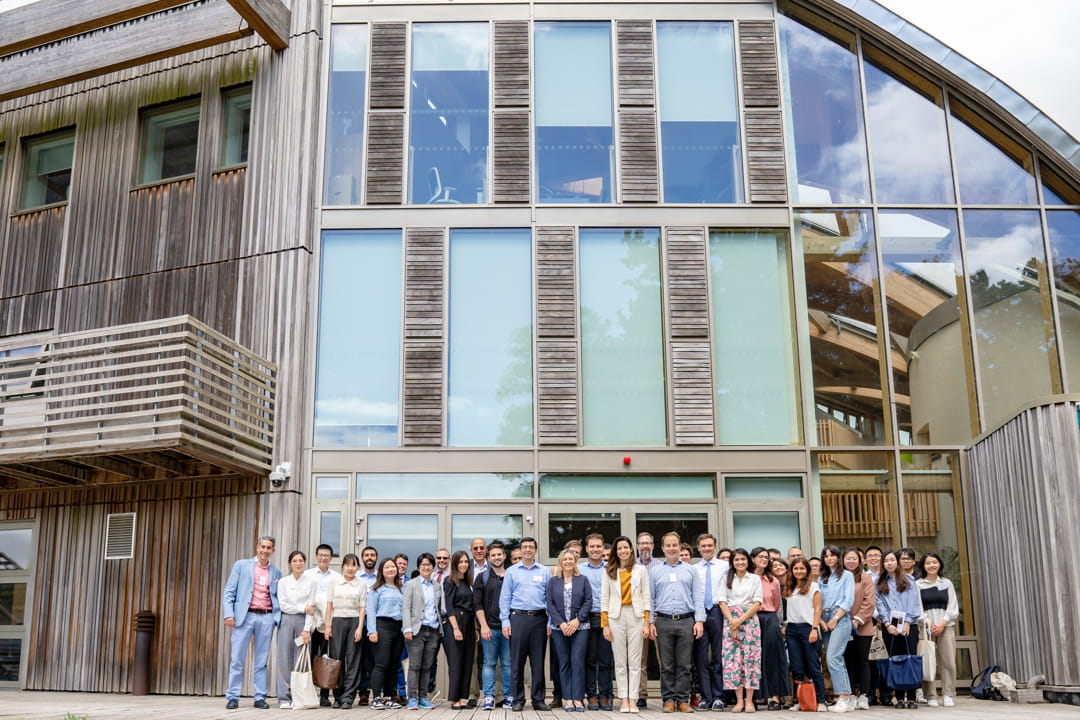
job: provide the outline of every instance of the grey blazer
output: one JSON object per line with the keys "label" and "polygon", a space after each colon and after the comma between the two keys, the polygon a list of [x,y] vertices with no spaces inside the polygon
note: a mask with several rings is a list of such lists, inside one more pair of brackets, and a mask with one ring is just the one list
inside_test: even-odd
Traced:
{"label": "grey blazer", "polygon": [[[422,579],[419,575],[405,584],[402,612],[402,632],[417,632],[423,624],[423,620],[425,605],[423,589],[421,584]],[[436,608],[439,615],[438,632],[442,632],[441,612],[442,604],[442,587],[432,579]]]}

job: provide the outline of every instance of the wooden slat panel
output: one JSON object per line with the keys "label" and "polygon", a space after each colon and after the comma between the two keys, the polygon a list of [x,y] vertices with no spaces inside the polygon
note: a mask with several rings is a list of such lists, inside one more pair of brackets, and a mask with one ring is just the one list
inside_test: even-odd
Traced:
{"label": "wooden slat panel", "polygon": [[22,295],[0,300],[0,336],[26,334],[46,330],[52,327],[54,320],[56,292],[42,292],[26,295]]}
{"label": "wooden slat panel", "polygon": [[403,199],[403,191],[404,113],[368,113],[367,141],[368,157],[367,163],[365,199],[368,204],[400,204]]}
{"label": "wooden slat panel", "polygon": [[777,54],[774,25],[772,20],[739,21],[738,26],[740,59],[742,72],[742,83],[743,101],[745,107],[779,107],[780,99],[777,66]]}
{"label": "wooden slat panel", "polygon": [[443,428],[444,402],[445,308],[445,230],[441,228],[409,228],[406,233],[403,412],[402,442],[407,446],[440,446],[445,443]]}
{"label": "wooden slat panel", "polygon": [[530,157],[530,115],[528,111],[496,112],[493,118],[493,189],[492,200],[496,203],[529,203],[531,170]]}
{"label": "wooden slat panel", "polygon": [[623,109],[619,113],[619,158],[621,182],[620,187],[621,202],[628,203],[638,202],[653,203],[659,202],[658,158],[656,116],[655,110]]}
{"label": "wooden slat panel", "polygon": [[667,227],[665,231],[665,271],[669,320],[668,325],[668,341],[671,370],[675,444],[680,445],[711,445],[715,443],[714,395],[712,376],[712,350],[710,341],[707,239],[705,227]]}
{"label": "wooden slat panel", "polygon": [[744,115],[746,130],[747,159],[749,176],[749,198],[751,202],[786,202],[788,197],[782,118],[780,112],[771,110],[759,111],[747,110]]}
{"label": "wooden slat panel", "polygon": [[194,229],[194,204],[195,182],[193,178],[159,185],[132,192],[128,205],[126,239],[115,248],[105,251],[115,254],[108,276],[121,277],[181,266],[183,261],[180,255],[188,250]]}
{"label": "wooden slat panel", "polygon": [[398,22],[388,23],[378,22],[371,25],[371,69],[370,108],[375,109],[404,109],[406,78],[406,46],[407,24]]}
{"label": "wooden slat panel", "polygon": [[494,103],[495,108],[508,107],[528,107],[530,102],[529,24],[527,21],[495,21],[493,32],[493,48],[494,52],[493,69]]}
{"label": "wooden slat panel", "polygon": [[672,340],[670,344],[672,371],[672,391],[674,410],[675,445],[715,445],[715,431],[711,347],[708,341]]}
{"label": "wooden slat panel", "polygon": [[576,251],[573,227],[538,227],[536,231],[537,360],[538,418],[538,442],[542,445],[577,445],[579,441],[578,341],[576,283]]}
{"label": "wooden slat panel", "polygon": [[621,20],[616,23],[617,41],[618,92],[620,106],[640,106],[651,107],[655,105],[654,63],[652,22],[647,20]]}
{"label": "wooden slat panel", "polygon": [[11,217],[0,250],[0,297],[4,298],[22,294],[50,290],[58,286],[58,273],[64,229],[64,220],[67,208],[62,206]]}

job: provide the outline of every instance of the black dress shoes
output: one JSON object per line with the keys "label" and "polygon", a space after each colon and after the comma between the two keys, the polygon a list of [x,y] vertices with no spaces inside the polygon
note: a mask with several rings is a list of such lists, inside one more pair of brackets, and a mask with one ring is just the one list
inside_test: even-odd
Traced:
{"label": "black dress shoes", "polygon": [[226,709],[237,709],[239,705],[238,704],[238,700],[234,699],[229,699],[226,704]]}
{"label": "black dress shoes", "polygon": [[544,702],[539,702],[532,705],[533,709],[539,711],[548,711],[552,710],[552,706],[551,706]]}
{"label": "black dress shoes", "polygon": [[513,702],[511,710],[514,712],[522,712],[524,709],[524,702]]}
{"label": "black dress shoes", "polygon": [[264,700],[255,700],[253,704],[254,708],[259,709],[269,709],[269,704]]}

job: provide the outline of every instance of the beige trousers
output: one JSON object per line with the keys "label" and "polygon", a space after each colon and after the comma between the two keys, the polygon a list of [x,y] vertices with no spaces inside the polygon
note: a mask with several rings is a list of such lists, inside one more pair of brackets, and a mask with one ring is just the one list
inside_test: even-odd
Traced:
{"label": "beige trousers", "polygon": [[[956,656],[955,627],[947,626],[939,637],[935,638],[936,650],[937,676],[940,680],[942,695],[956,697]],[[925,697],[931,698],[936,696],[935,681],[923,681],[923,689]]]}
{"label": "beige trousers", "polygon": [[643,641],[641,635],[644,620],[634,615],[632,606],[624,606],[617,617],[608,619],[611,632],[615,675],[615,688],[614,693],[616,697],[636,699],[638,693]]}

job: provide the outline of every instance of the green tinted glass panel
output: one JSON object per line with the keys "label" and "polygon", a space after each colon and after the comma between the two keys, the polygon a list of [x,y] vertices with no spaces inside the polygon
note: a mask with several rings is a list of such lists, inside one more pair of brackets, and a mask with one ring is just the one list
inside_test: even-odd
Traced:
{"label": "green tinted glass panel", "polygon": [[368,57],[369,27],[365,24],[332,24],[330,36],[330,64],[326,104],[326,132],[324,205],[354,205],[360,202],[361,196],[365,120],[366,80]]}
{"label": "green tinted glass panel", "polygon": [[803,497],[803,490],[802,479],[798,477],[727,477],[725,481],[725,495],[727,499],[796,499]]}
{"label": "green tinted glass panel", "polygon": [[732,517],[734,546],[749,549],[755,547],[791,547],[800,545],[799,513],[795,512],[735,512]]}
{"label": "green tinted glass panel", "polygon": [[497,540],[502,542],[506,547],[507,552],[517,547],[523,534],[523,516],[519,514],[456,514],[451,517],[451,548],[455,550],[468,548],[473,538],[481,537],[489,544]]}
{"label": "green tinted glass panel", "polygon": [[224,115],[221,165],[226,166],[242,164],[247,162],[250,131],[251,105],[251,86],[246,86],[226,91],[223,96],[223,115]]}
{"label": "green tinted glass panel", "polygon": [[511,499],[532,497],[533,473],[409,473],[401,474],[379,473],[359,473],[356,478],[356,498],[361,499],[401,499],[405,500],[452,499]]}
{"label": "green tinted glass panel", "polygon": [[542,474],[540,481],[540,495],[542,499],[596,499],[609,500],[616,498],[627,500],[640,499],[710,499],[714,497],[713,475],[695,476],[667,475],[578,475]]}
{"label": "green tinted glass panel", "polygon": [[348,477],[320,477],[316,478],[316,499],[344,499],[348,498]]}
{"label": "green tinted glass panel", "polygon": [[1058,300],[1059,324],[1062,342],[1065,352],[1065,366],[1068,383],[1067,392],[1077,392],[1080,387],[1080,213],[1068,210],[1046,212],[1046,220],[1051,246],[1055,288]]}

